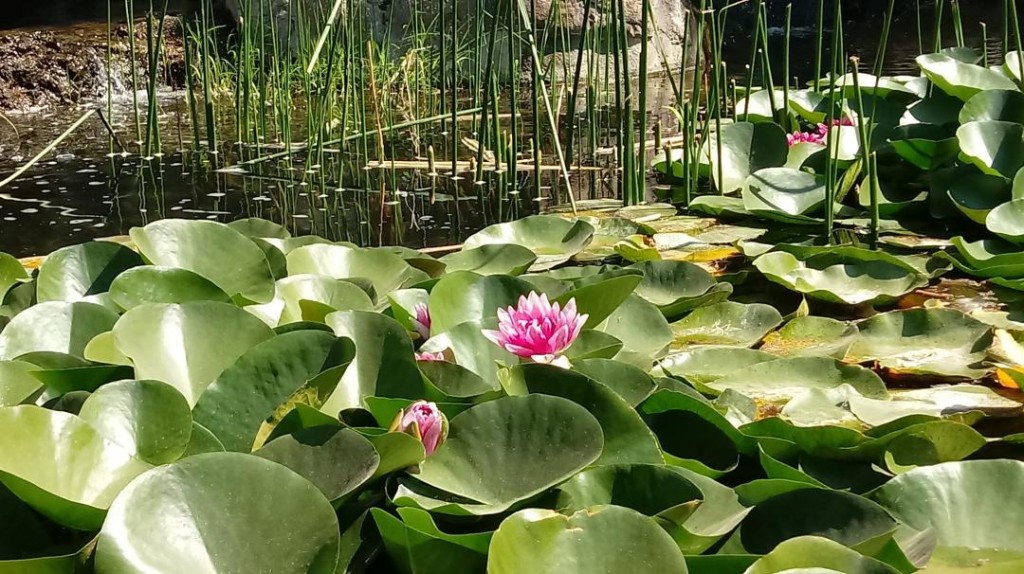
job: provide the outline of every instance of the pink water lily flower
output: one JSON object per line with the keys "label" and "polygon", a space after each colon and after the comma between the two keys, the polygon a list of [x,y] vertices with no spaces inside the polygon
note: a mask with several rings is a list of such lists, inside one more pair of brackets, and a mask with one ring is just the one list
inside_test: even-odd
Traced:
{"label": "pink water lily flower", "polygon": [[[831,128],[824,123],[818,123],[816,129],[810,132],[797,131],[787,135],[787,141],[789,146],[793,146],[802,143],[811,143],[821,145],[825,145],[827,141],[827,137]],[[848,118],[844,117],[839,119],[834,119],[832,123],[832,127],[845,126],[852,126],[853,122]]]}
{"label": "pink water lily flower", "polygon": [[568,360],[561,355],[577,338],[588,318],[588,314],[578,314],[575,299],[570,299],[562,309],[558,303],[551,304],[546,295],[532,292],[527,296],[520,296],[516,308],[498,309],[498,330],[484,330],[483,334],[491,341],[517,356],[530,359],[538,363],[548,363],[567,367]]}
{"label": "pink water lily flower", "polygon": [[423,340],[429,339],[430,335],[431,319],[428,307],[425,303],[419,303],[414,306],[414,315],[412,318],[412,323],[417,332]]}
{"label": "pink water lily flower", "polygon": [[447,422],[443,414],[437,407],[435,403],[421,400],[414,402],[404,409],[400,410],[390,428],[390,432],[401,432],[409,434],[421,441],[427,456],[432,455],[443,443],[447,434]]}
{"label": "pink water lily flower", "polygon": [[415,353],[415,357],[416,361],[445,361],[446,358],[443,352],[439,352],[433,353],[425,351]]}

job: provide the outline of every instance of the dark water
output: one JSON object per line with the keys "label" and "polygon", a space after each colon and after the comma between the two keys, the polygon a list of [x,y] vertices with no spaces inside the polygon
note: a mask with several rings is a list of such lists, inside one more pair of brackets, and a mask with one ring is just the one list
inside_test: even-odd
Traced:
{"label": "dark water", "polygon": [[[230,149],[211,163],[188,152],[179,152],[190,138],[181,122],[181,96],[170,94],[163,100],[162,132],[166,156],[153,160],[109,155],[108,135],[99,120],[90,120],[51,155],[28,171],[22,178],[0,190],[0,250],[20,257],[47,253],[59,247],[101,237],[127,234],[129,228],[167,217],[197,218],[227,221],[243,217],[262,217],[283,223],[296,234],[313,233],[369,245],[395,243],[418,247],[454,244],[487,224],[526,214],[558,202],[561,186],[554,172],[546,173],[540,192],[530,189],[530,175],[521,174],[512,194],[495,194],[486,202],[477,201],[478,188],[443,181],[434,188],[436,202],[430,203],[431,180],[422,175],[374,176],[369,185],[341,188],[340,181],[352,186],[352,175],[363,166],[350,164],[339,179],[333,165],[304,175],[307,166],[272,163],[247,175],[216,171],[235,162]],[[17,138],[7,122],[0,121],[0,178],[5,177],[56,137],[84,111],[79,108],[44,113],[7,115],[19,131]],[[919,41],[913,0],[900,0],[886,60],[887,73],[914,73]],[[791,51],[792,75],[805,80],[813,77],[815,40],[813,9],[817,0],[794,1],[795,22]],[[989,22],[989,51],[994,56],[1002,52],[1002,3],[991,0],[965,2],[962,11],[968,45],[982,46],[981,22]],[[874,58],[882,21],[881,10],[847,14],[844,26],[847,50],[869,62]],[[742,70],[749,56],[749,36],[741,13],[732,22],[726,57],[731,70]],[[574,180],[577,197],[606,197],[614,194],[614,181],[608,173]],[[774,62],[782,61],[782,25],[776,10],[773,14],[769,52]],[[117,131],[123,135],[132,131],[125,99],[113,114]],[[672,100],[668,91],[655,94],[648,107],[657,111]],[[931,46],[931,19],[926,10],[922,43]],[[437,134],[438,157],[445,157],[444,138]],[[952,28],[944,31],[944,45],[953,43]],[[883,6],[887,3],[864,0],[860,5]]]}

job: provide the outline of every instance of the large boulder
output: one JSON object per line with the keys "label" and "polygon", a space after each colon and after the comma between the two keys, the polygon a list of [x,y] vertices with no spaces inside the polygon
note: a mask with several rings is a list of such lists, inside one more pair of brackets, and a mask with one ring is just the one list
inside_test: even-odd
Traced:
{"label": "large boulder", "polygon": [[[352,0],[363,8],[369,35],[396,56],[407,50],[416,31],[412,29],[414,5],[419,11],[420,22],[434,22],[440,9],[447,10],[446,17],[449,22],[454,14],[462,29],[472,29],[478,5],[490,14],[497,10],[498,0],[463,0],[453,2],[412,0]],[[534,26],[545,68],[555,77],[568,77],[574,73],[577,56],[583,40],[585,0],[536,0],[532,7],[529,0],[511,0],[525,2],[524,12],[535,12]],[[267,41],[273,38],[294,55],[299,45],[301,23],[317,37],[336,0],[224,0],[236,22],[255,22]],[[691,67],[696,51],[696,27],[693,9],[687,0],[650,0],[652,17],[649,23],[648,72],[677,71],[684,66]],[[610,0],[593,0],[586,32],[596,40],[596,49],[585,53],[581,75],[602,74],[605,69],[611,70],[612,47],[607,40],[615,33]],[[638,74],[642,39],[641,32],[642,0],[623,0],[630,73]],[[496,58],[503,74],[509,46],[507,34],[499,32]],[[341,18],[347,18],[346,7],[349,0],[342,0]]]}

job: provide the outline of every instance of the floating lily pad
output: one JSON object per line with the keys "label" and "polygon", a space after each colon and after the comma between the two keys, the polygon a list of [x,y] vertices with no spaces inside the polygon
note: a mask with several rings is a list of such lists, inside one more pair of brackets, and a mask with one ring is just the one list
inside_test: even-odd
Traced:
{"label": "floating lily pad", "polygon": [[634,293],[629,296],[597,329],[615,337],[624,345],[615,358],[647,370],[654,359],[662,354],[672,340],[673,335],[668,323],[658,308]]}
{"label": "floating lily pad", "polygon": [[378,508],[372,508],[371,513],[389,555],[403,572],[443,572],[455,574],[471,574],[486,571],[487,552],[492,533],[447,534],[439,530],[430,514],[423,510],[412,508],[397,508],[400,519]]}
{"label": "floating lily pad", "polygon": [[779,167],[763,169],[753,173],[745,181],[742,194],[744,208],[751,213],[774,219],[790,222],[813,214],[821,209],[826,199],[825,182],[823,177],[790,168]]}
{"label": "floating lily pad", "polygon": [[782,357],[793,356],[827,356],[838,359],[842,359],[853,342],[858,331],[855,325],[826,317],[807,316],[795,318],[787,323],[780,329],[766,336],[760,350]]}
{"label": "floating lily pad", "polygon": [[47,410],[31,405],[0,408],[0,424],[3,446],[0,450],[0,479],[14,494],[44,515],[62,525],[81,530],[95,530],[102,524],[108,508],[128,482],[149,469],[149,465],[131,456],[128,451],[106,439],[86,421],[68,413]]}
{"label": "floating lily pad", "polygon": [[825,251],[802,260],[790,253],[779,251],[768,253],[757,258],[754,263],[755,267],[771,280],[790,289],[817,299],[848,305],[889,302],[927,283],[929,279],[892,256],[880,252],[851,247],[840,247]]}
{"label": "floating lily pad", "polygon": [[116,314],[104,307],[92,303],[78,302],[51,301],[35,305],[17,315],[0,333],[0,360],[10,360],[29,353],[45,352],[62,354],[82,358],[88,343],[97,335],[110,330],[118,319]]}
{"label": "floating lily pad", "polygon": [[574,255],[582,250],[591,240],[594,234],[594,228],[583,220],[569,221],[557,216],[549,215],[534,215],[512,222],[493,225],[467,238],[463,245],[464,249],[471,249],[490,244],[515,244],[529,249],[536,254],[537,259],[529,269],[534,272],[551,268],[567,261]]}
{"label": "floating lily pad", "polygon": [[447,274],[438,281],[431,291],[428,305],[431,317],[431,331],[439,333],[446,331],[459,324],[468,321],[496,317],[498,308],[515,307],[519,298],[534,290],[530,284],[518,278],[502,275],[481,276],[466,270]]}
{"label": "floating lily pad", "polygon": [[919,531],[932,529],[937,537],[938,547],[926,570],[957,572],[1014,572],[1024,566],[1024,545],[1015,506],[1007,501],[1017,500],[1024,481],[1024,463],[1011,460],[978,460],[942,464],[917,468],[896,477],[871,494],[872,498],[886,508],[902,522]]}
{"label": "floating lily pad", "polygon": [[997,90],[993,89],[980,92],[967,101],[959,114],[959,123],[964,124],[975,121],[1005,121],[1024,124],[1024,94],[1016,90]]}
{"label": "floating lily pad", "polygon": [[149,303],[185,303],[193,301],[214,301],[226,303],[232,302],[230,296],[209,279],[186,269],[154,266],[143,266],[130,269],[117,276],[111,283],[109,293],[111,300],[121,308],[127,310]]}
{"label": "floating lily pad", "polygon": [[[582,406],[563,398],[544,395],[530,395],[522,397],[508,397],[480,404],[451,419],[448,439],[442,447],[422,464],[418,479],[429,486],[476,502],[470,507],[477,513],[489,514],[501,512],[517,502],[534,496],[571,476],[599,457],[603,443],[603,435],[598,421]],[[402,505],[401,490],[394,500]]]}
{"label": "floating lily pad", "polygon": [[753,563],[743,574],[793,574],[797,573],[818,574],[897,574],[899,571],[882,562],[864,555],[842,544],[821,536],[799,536],[781,542],[770,552]]}
{"label": "floating lily pad", "polygon": [[246,310],[260,318],[270,326],[275,327],[303,321],[323,321],[326,313],[343,310],[372,311],[375,305],[363,289],[349,281],[316,275],[303,274],[283,278],[276,283],[275,298],[268,304],[247,306]]}
{"label": "floating lily pad", "polygon": [[875,398],[887,398],[888,394],[884,382],[872,371],[856,365],[848,365],[834,359],[825,357],[794,357],[759,363],[735,370],[718,379],[704,384],[707,388],[719,393],[731,389],[756,399],[778,402],[784,402],[809,389],[824,390],[849,385],[862,395]]}
{"label": "floating lily pad", "polygon": [[239,453],[210,453],[190,457],[171,465],[157,468],[134,481],[114,503],[100,533],[95,553],[96,569],[100,572],[189,572],[199,574],[214,574],[218,572],[273,572],[283,574],[334,574],[339,554],[339,526],[333,507],[313,484],[285,467],[258,457]]}
{"label": "floating lily pad", "polygon": [[657,306],[666,317],[674,317],[698,307],[724,301],[732,291],[732,286],[726,283],[719,283],[706,271],[698,265],[686,262],[666,261],[648,261],[631,266],[643,272],[643,279],[636,288],[636,294]]}
{"label": "floating lily pad", "polygon": [[182,268],[196,273],[211,281],[231,297],[240,296],[251,301],[262,303],[268,302],[273,296],[274,277],[264,252],[249,238],[225,225],[210,221],[170,219],[155,222],[141,228],[133,228],[129,233],[146,260],[156,265]]}
{"label": "floating lily pad", "polygon": [[1009,241],[1016,243],[1024,243],[1024,199],[1018,199],[1003,204],[993,209],[988,215],[985,221],[986,226],[990,231]]}
{"label": "floating lily pad", "polygon": [[599,506],[580,511],[568,517],[550,510],[529,509],[518,512],[503,521],[491,540],[488,561],[488,574],[518,574],[522,572],[541,574],[617,574],[627,571],[636,574],[687,573],[687,566],[682,554],[670,536],[652,519],[636,511],[618,506]]}
{"label": "floating lily pad", "polygon": [[681,377],[695,385],[705,385],[733,371],[752,365],[778,359],[778,356],[759,350],[730,347],[704,347],[673,354],[661,360],[654,374],[662,373],[677,377]]}
{"label": "floating lily pad", "polygon": [[123,246],[108,242],[91,242],[59,249],[50,254],[41,266],[37,280],[37,298],[39,302],[52,301],[75,301],[106,292],[115,278],[126,270],[143,264],[142,258],[135,252]]}
{"label": "floating lily pad", "polygon": [[339,279],[363,279],[369,281],[378,295],[382,296],[398,289],[405,288],[430,278],[426,273],[409,265],[401,256],[385,251],[364,249],[338,245],[316,244],[294,249],[287,255],[288,275],[310,274]]}
{"label": "floating lily pad", "polygon": [[902,311],[893,311],[875,316],[858,324],[859,334],[848,354],[848,359],[859,362],[874,361],[896,373],[907,374],[976,378],[984,374],[985,370],[975,366],[985,358],[985,351],[993,339],[991,327],[954,309],[913,309]]}
{"label": "floating lily pad", "polygon": [[[709,159],[709,169],[716,188],[721,193],[728,193],[741,189],[748,176],[764,168],[784,166],[787,160],[788,148],[785,131],[777,124],[766,122],[755,123],[738,122],[722,126],[720,134],[712,134],[702,151]],[[721,158],[719,154],[719,139],[721,143]]]}
{"label": "floating lily pad", "polygon": [[1002,121],[975,121],[963,125],[956,131],[962,155],[971,163],[984,173],[991,175],[998,175],[1011,180],[1024,164],[1024,125]]}
{"label": "floating lily pad", "polygon": [[0,303],[2,303],[8,291],[16,285],[27,282],[31,279],[28,272],[17,259],[6,253],[0,252]]}
{"label": "floating lily pad", "polygon": [[984,67],[961,61],[947,54],[928,54],[917,56],[916,61],[926,77],[944,92],[966,102],[979,92],[990,90],[1016,90],[1014,82],[1003,74]]}
{"label": "floating lily pad", "polygon": [[511,275],[520,275],[532,266],[538,257],[529,249],[518,244],[486,244],[473,249],[465,249],[445,256],[440,259],[446,266],[446,272],[451,273],[457,271],[469,271],[482,275],[504,274]]}
{"label": "floating lily pad", "polygon": [[676,350],[695,345],[718,345],[740,347],[750,347],[757,343],[769,332],[782,322],[782,315],[772,306],[761,304],[745,304],[733,302],[725,302],[699,308],[686,317],[672,324],[671,329],[673,334],[672,349]]}
{"label": "floating lily pad", "polygon": [[984,224],[990,212],[1011,199],[1011,192],[1009,184],[1002,176],[977,173],[968,173],[955,178],[949,185],[946,193],[954,206],[962,213],[975,223]]}
{"label": "floating lily pad", "polygon": [[250,348],[273,336],[273,332],[259,319],[232,305],[213,302],[192,302],[183,304],[150,304],[137,307],[125,313],[113,328],[116,345],[119,351],[131,359],[135,366],[137,378],[163,381],[175,387],[193,407],[202,393],[224,370],[230,366]]}
{"label": "floating lily pad", "polygon": [[380,462],[380,457],[370,441],[354,430],[325,425],[300,430],[274,439],[255,452],[256,456],[282,464],[313,483],[330,501],[334,502],[342,499],[373,478]]}
{"label": "floating lily pad", "polygon": [[947,164],[956,158],[960,150],[958,139],[952,131],[933,124],[913,124],[897,128],[893,133],[890,139],[890,143],[895,151],[904,159],[922,170],[932,170]]}

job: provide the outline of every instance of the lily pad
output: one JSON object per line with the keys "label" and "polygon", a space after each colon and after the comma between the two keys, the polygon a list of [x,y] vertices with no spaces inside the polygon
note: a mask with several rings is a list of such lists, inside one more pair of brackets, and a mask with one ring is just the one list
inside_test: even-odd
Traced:
{"label": "lily pad", "polygon": [[665,573],[687,574],[687,566],[682,554],[670,536],[651,519],[636,511],[618,506],[599,506],[580,511],[568,517],[550,510],[536,509],[523,510],[505,519],[494,534],[489,551],[488,574],[518,574],[522,572],[541,574],[617,574],[628,571],[634,574]]}
{"label": "lily pad", "polygon": [[92,303],[78,302],[51,301],[35,305],[17,315],[0,333],[0,360],[12,360],[29,353],[45,352],[62,354],[82,358],[88,343],[96,336],[111,329],[118,319],[116,314],[104,307]]}
{"label": "lily pad", "polygon": [[760,350],[782,357],[813,356],[827,356],[837,359],[842,359],[853,342],[858,331],[856,325],[826,317],[807,316],[795,318],[787,323],[780,329],[766,336]]}
{"label": "lily pad", "polygon": [[899,475],[872,493],[870,497],[886,508],[902,522],[919,531],[932,529],[937,537],[938,547],[927,569],[954,572],[1012,572],[1024,566],[1024,548],[1014,506],[1006,501],[1016,500],[1024,480],[1024,463],[1011,460],[975,460],[921,467]]}
{"label": "lily pad", "polygon": [[756,399],[784,402],[809,389],[832,389],[848,384],[864,396],[876,398],[889,398],[884,382],[872,371],[856,365],[847,365],[835,359],[824,357],[794,357],[759,363],[736,370],[703,386],[719,393],[731,389]]}
{"label": "lily pad", "polygon": [[340,532],[334,509],[314,485],[285,467],[258,457],[236,453],[210,453],[190,457],[171,465],[157,468],[134,481],[116,500],[99,535],[95,556],[97,571],[105,573],[149,572],[187,572],[199,574],[214,574],[220,572],[273,572],[283,574],[333,574],[338,561]]}
{"label": "lily pad", "polygon": [[63,248],[53,252],[46,259],[40,269],[37,279],[37,298],[39,302],[52,301],[75,301],[106,292],[115,278],[126,270],[143,264],[142,258],[135,252],[125,247],[109,242],[91,242]]}
{"label": "lily pad", "polygon": [[991,210],[985,220],[986,227],[992,232],[1009,241],[1016,243],[1024,243],[1024,199],[1017,199],[1003,204]]}
{"label": "lily pad", "polygon": [[842,544],[821,536],[799,536],[781,542],[770,552],[753,563],[743,574],[793,574],[797,573],[818,574],[897,574],[899,571],[882,562],[866,556]]}
{"label": "lily pad", "polygon": [[395,290],[405,288],[429,279],[429,275],[409,265],[401,256],[386,251],[363,249],[341,245],[315,244],[296,249],[287,254],[288,275],[312,274],[337,279],[364,279],[369,281],[380,298]]}
{"label": "lily pad", "polygon": [[132,457],[126,450],[106,439],[86,421],[68,413],[47,410],[31,405],[0,408],[0,427],[3,431],[3,446],[0,450],[0,480],[20,498],[44,515],[62,525],[81,530],[95,530],[103,523],[107,510],[118,494],[130,481],[150,468],[148,464]]}
{"label": "lily pad", "polygon": [[962,155],[971,163],[984,173],[1002,176],[1008,180],[1012,179],[1024,164],[1024,125],[1002,121],[975,121],[960,126],[957,133]]}
{"label": "lily pad", "polygon": [[213,302],[192,302],[183,304],[150,304],[137,307],[125,313],[113,328],[117,349],[132,360],[135,366],[137,378],[163,381],[175,387],[193,407],[202,393],[221,373],[252,347],[272,337],[274,332],[259,319],[232,305]]}
{"label": "lily pad", "polygon": [[615,358],[646,370],[650,368],[651,362],[663,352],[672,340],[672,332],[666,320],[658,308],[634,293],[629,296],[597,329],[615,337],[624,344]]}
{"label": "lily pad", "polygon": [[111,300],[121,308],[127,310],[149,303],[185,303],[193,301],[212,301],[230,303],[232,299],[224,291],[211,281],[200,275],[186,269],[154,266],[143,266],[130,269],[117,276],[111,283],[109,293]]}
{"label": "lily pad", "polygon": [[[374,304],[363,289],[349,281],[316,275],[303,274],[282,278],[276,284],[275,297],[271,302],[263,305],[252,305],[245,308],[272,327],[304,321],[322,321],[329,312],[345,310],[370,311],[374,310]],[[312,303],[320,304],[316,308],[323,308],[323,312],[314,312]]]}
{"label": "lily pad", "polygon": [[[725,194],[741,189],[748,176],[764,168],[785,166],[789,150],[785,131],[777,124],[769,122],[752,123],[738,122],[722,126],[720,134],[713,134],[702,151],[709,159],[709,169],[718,192]],[[721,158],[718,152],[718,140],[721,140]]]}
{"label": "lily pad", "polygon": [[2,303],[8,291],[16,285],[27,282],[31,279],[28,272],[17,259],[6,253],[0,252],[0,303]]}
{"label": "lily pad", "polygon": [[640,297],[657,306],[666,317],[675,317],[698,307],[718,303],[725,300],[732,292],[732,284],[716,282],[713,276],[701,267],[693,263],[673,261],[648,261],[631,266],[643,272],[643,279],[637,286],[635,292]]}
{"label": "lily pad", "polygon": [[492,225],[466,239],[463,245],[463,249],[471,249],[490,244],[515,244],[531,250],[538,257],[530,267],[530,271],[534,272],[546,270],[563,263],[582,250],[591,240],[594,234],[594,227],[582,220],[570,221],[554,215],[535,215],[507,223]]}
{"label": "lily pad", "polygon": [[780,357],[764,351],[751,349],[730,347],[702,347],[670,355],[659,362],[658,367],[653,371],[656,375],[661,372],[673,376],[681,377],[697,386],[705,385],[734,371],[752,365],[778,359]]}
{"label": "lily pad", "polygon": [[28,402],[42,392],[42,383],[31,374],[38,368],[30,363],[19,361],[0,361],[0,407],[15,406]]}
{"label": "lily pad", "polygon": [[1016,90],[1014,82],[1003,74],[980,66],[964,62],[946,54],[928,54],[917,56],[916,61],[926,77],[944,92],[966,102],[979,92],[990,90]]}
{"label": "lily pad", "polygon": [[487,514],[501,512],[516,503],[534,496],[573,475],[599,457],[603,446],[603,434],[597,420],[582,406],[563,398],[545,395],[530,395],[521,397],[508,397],[480,404],[451,419],[448,439],[440,449],[422,464],[418,479],[433,488],[472,500],[484,507],[478,511]]}
{"label": "lily pad", "polygon": [[455,574],[472,574],[486,571],[487,551],[491,536],[490,532],[462,534],[448,534],[440,531],[429,513],[416,508],[401,508],[397,510],[401,520],[379,508],[374,508],[370,511],[390,557],[402,572],[443,572]]}
{"label": "lily pad", "polygon": [[759,303],[747,304],[732,302],[722,302],[714,305],[698,308],[689,315],[671,325],[673,336],[672,349],[677,350],[696,345],[716,345],[738,347],[751,347],[782,322],[782,315],[773,307]]}
{"label": "lily pad", "polygon": [[482,276],[468,271],[458,271],[447,274],[438,281],[430,292],[428,307],[430,311],[431,323],[431,331],[441,333],[463,322],[488,318],[497,316],[498,309],[516,305],[520,296],[529,294],[533,290],[531,285],[520,279],[503,275]]}
{"label": "lily pad", "polygon": [[964,124],[975,121],[1005,121],[1024,124],[1024,94],[1016,90],[985,90],[977,94],[968,100],[959,114],[959,123]]}
{"label": "lily pad", "polygon": [[213,221],[169,219],[155,222],[141,228],[133,228],[130,232],[131,237],[146,260],[156,265],[186,269],[204,277],[215,284],[231,297],[240,296],[250,301],[261,303],[268,302],[273,296],[274,277],[264,252],[249,238],[225,225]]}
{"label": "lily pad", "polygon": [[779,251],[768,253],[757,258],[754,263],[755,267],[771,280],[797,292],[806,294],[811,297],[834,303],[853,305],[864,303],[886,303],[928,283],[928,278],[893,257],[881,252],[851,247],[841,247],[828,250],[802,260],[790,253]]}
{"label": "lily pad", "polygon": [[858,324],[859,334],[846,359],[858,362],[877,361],[879,365],[897,373],[907,374],[975,378],[982,376],[986,371],[976,366],[984,357],[993,335],[991,327],[954,309],[913,309],[902,311],[893,311],[875,316]]}
{"label": "lily pad", "polygon": [[498,274],[519,275],[526,272],[536,261],[537,257],[530,249],[517,244],[487,244],[471,249],[466,249],[441,257],[441,261],[446,264],[446,272],[451,273],[457,271],[470,271],[480,275],[494,275]]}
{"label": "lily pad", "polygon": [[763,169],[753,173],[745,181],[742,194],[744,207],[749,212],[773,219],[780,219],[784,221],[791,221],[802,216],[809,216],[821,209],[826,199],[825,182],[824,177],[789,168],[779,167]]}
{"label": "lily pad", "polygon": [[371,442],[354,430],[331,426],[319,426],[305,429],[274,439],[255,452],[256,456],[282,464],[310,481],[333,503],[351,494],[362,485],[374,477],[380,461],[380,457]]}

